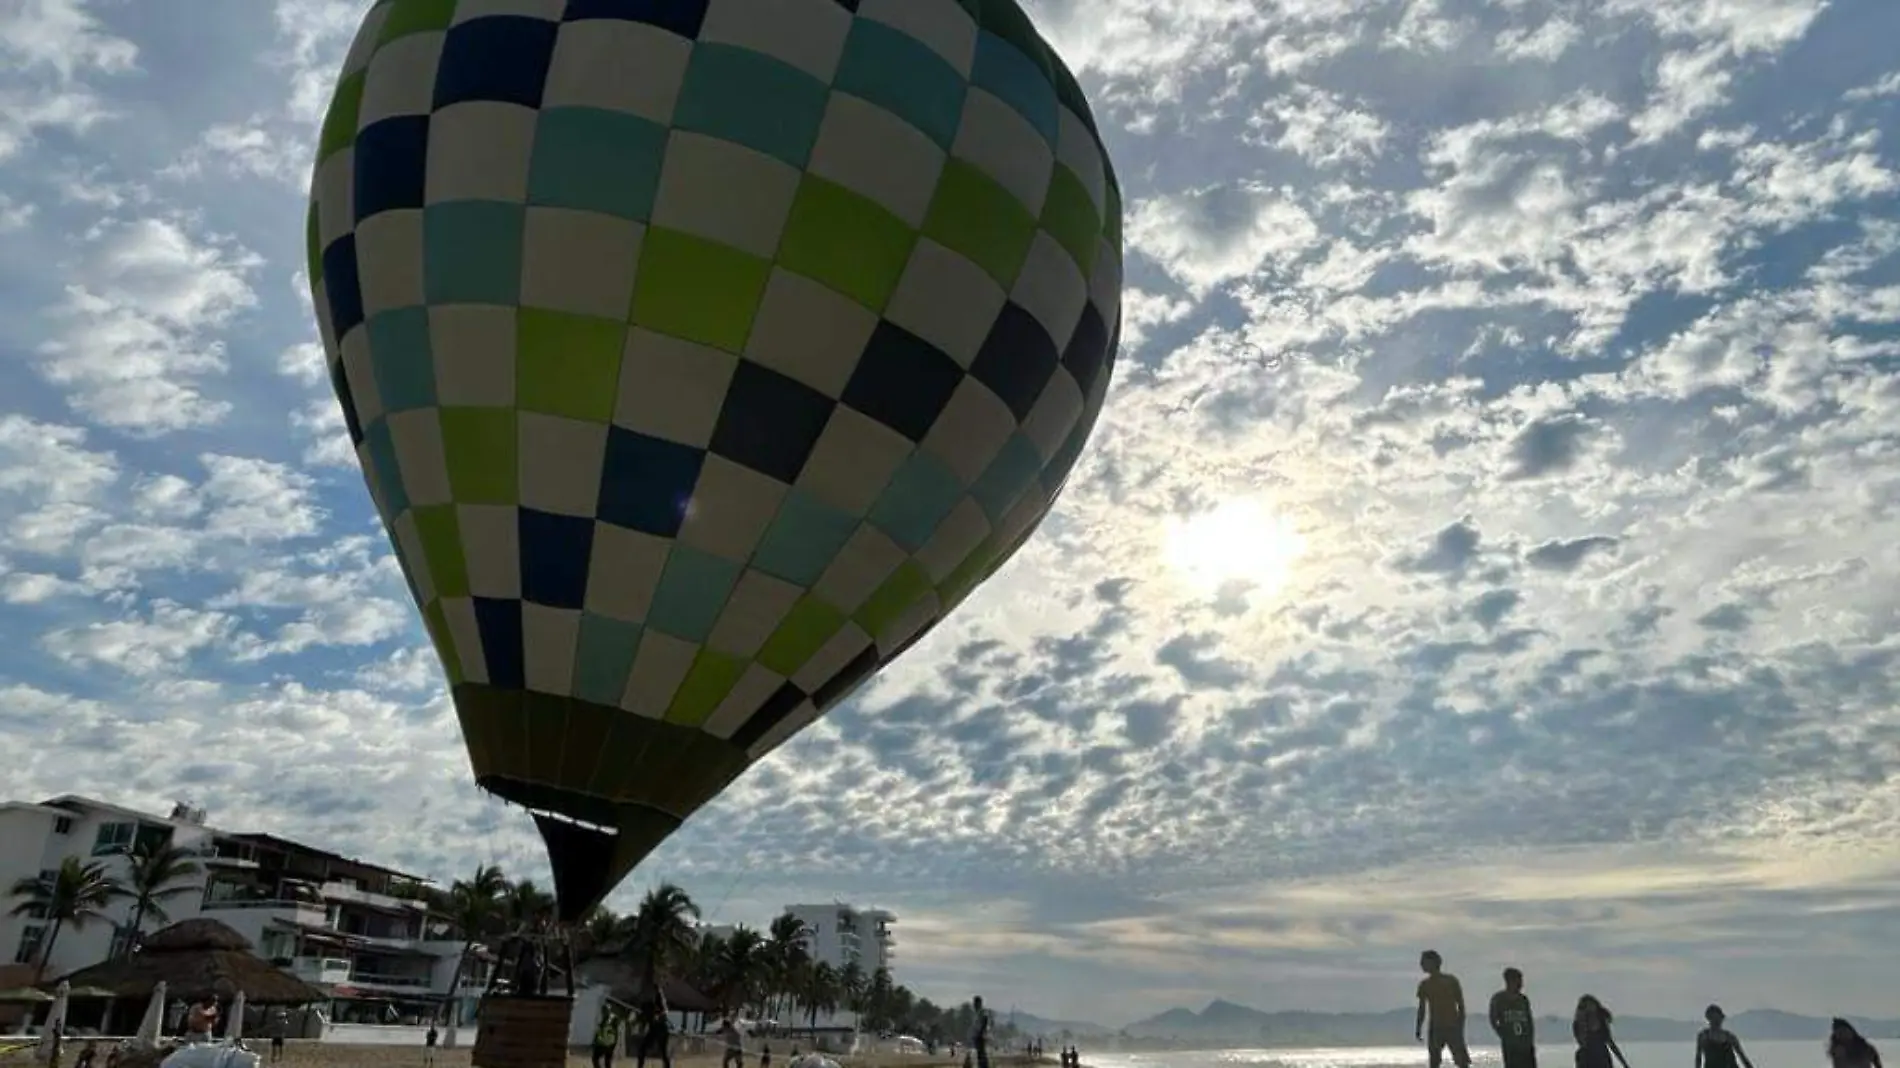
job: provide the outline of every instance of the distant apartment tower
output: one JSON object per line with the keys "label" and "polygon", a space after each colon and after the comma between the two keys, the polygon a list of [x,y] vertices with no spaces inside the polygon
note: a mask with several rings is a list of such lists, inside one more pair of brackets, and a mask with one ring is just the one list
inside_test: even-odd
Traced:
{"label": "distant apartment tower", "polygon": [[784,911],[796,916],[807,928],[807,947],[813,959],[841,969],[854,961],[867,974],[881,968],[894,972],[895,948],[891,927],[897,919],[893,913],[883,909],[865,908],[835,902],[827,904],[797,904],[785,906]]}

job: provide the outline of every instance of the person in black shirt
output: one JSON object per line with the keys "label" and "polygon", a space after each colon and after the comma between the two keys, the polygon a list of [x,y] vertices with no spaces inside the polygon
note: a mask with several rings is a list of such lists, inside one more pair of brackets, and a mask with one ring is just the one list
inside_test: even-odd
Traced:
{"label": "person in black shirt", "polygon": [[1696,1068],[1738,1068],[1738,1061],[1741,1068],[1754,1068],[1738,1038],[1723,1027],[1725,1014],[1719,1005],[1712,1004],[1704,1011],[1708,1027],[1697,1035]]}
{"label": "person in black shirt", "polygon": [[1492,996],[1489,1008],[1489,1023],[1500,1039],[1503,1068],[1536,1068],[1536,1053],[1534,1033],[1534,1016],[1529,999],[1523,992],[1523,973],[1514,966],[1503,970],[1504,988]]}
{"label": "person in black shirt", "polygon": [[656,989],[640,1010],[644,1026],[639,1045],[636,1050],[636,1068],[644,1068],[647,1057],[653,1055],[659,1058],[664,1068],[672,1068],[670,1053],[670,1026],[665,999]]}

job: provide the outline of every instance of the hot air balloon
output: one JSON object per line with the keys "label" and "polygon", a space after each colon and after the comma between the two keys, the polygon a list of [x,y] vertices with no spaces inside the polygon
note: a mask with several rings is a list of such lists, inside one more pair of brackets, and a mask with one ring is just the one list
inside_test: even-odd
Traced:
{"label": "hot air balloon", "polygon": [[366,12],[323,120],[307,223],[309,277],[332,382],[370,491],[445,670],[478,785],[532,812],[547,844],[562,919],[579,918],[692,813],[926,633],[1023,544],[1050,508],[1102,410],[1120,330],[1121,200],[1113,171],[1079,84],[1013,0],[381,0]]}

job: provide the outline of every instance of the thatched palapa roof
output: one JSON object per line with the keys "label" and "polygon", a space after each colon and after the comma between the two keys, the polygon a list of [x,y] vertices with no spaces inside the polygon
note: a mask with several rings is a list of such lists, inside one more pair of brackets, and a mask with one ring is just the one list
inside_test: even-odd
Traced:
{"label": "thatched palapa roof", "polygon": [[[602,956],[591,958],[576,965],[576,974],[580,979],[608,986],[614,999],[630,1004],[640,1004],[650,996],[639,966],[623,957]],[[670,976],[661,976],[660,986],[669,1010],[676,1012],[715,1012],[720,1007],[711,999],[680,979]]]}
{"label": "thatched palapa roof", "polygon": [[191,1000],[206,996],[228,998],[241,990],[250,1004],[301,1004],[328,999],[327,993],[284,972],[252,953],[250,943],[235,930],[216,920],[197,918],[170,925],[145,938],[139,951],[126,959],[102,962],[61,977],[75,987],[86,986],[102,988],[121,998],[148,998],[159,981],[167,983],[169,996]]}

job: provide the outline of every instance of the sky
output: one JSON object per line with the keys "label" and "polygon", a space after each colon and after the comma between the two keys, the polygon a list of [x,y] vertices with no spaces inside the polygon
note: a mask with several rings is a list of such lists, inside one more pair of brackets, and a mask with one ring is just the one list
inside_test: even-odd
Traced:
{"label": "sky", "polygon": [[[1553,1006],[1589,988],[1614,1006],[1690,1018],[1706,1003],[1881,1015],[1900,970],[1889,945],[1900,911],[1900,143],[1900,6],[1885,0],[1028,0],[1092,98],[1128,200],[1123,346],[1102,422],[1053,513],[1015,560],[895,666],[746,776],[634,873],[614,905],[662,879],[682,882],[714,921],[762,923],[785,902],[839,898],[899,913],[897,978],[923,994],[1113,1024],[1218,996],[1266,1008],[1384,1009],[1408,1003],[1427,945],[1479,990],[1514,963]],[[0,0],[0,742],[9,797],[80,793],[155,809],[188,797],[230,830],[270,830],[447,881],[487,862],[542,872],[529,820],[472,787],[443,682],[348,447],[309,310],[300,243],[316,120],[366,0]]]}

